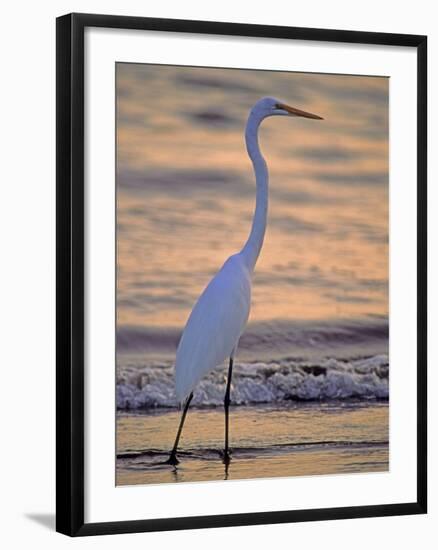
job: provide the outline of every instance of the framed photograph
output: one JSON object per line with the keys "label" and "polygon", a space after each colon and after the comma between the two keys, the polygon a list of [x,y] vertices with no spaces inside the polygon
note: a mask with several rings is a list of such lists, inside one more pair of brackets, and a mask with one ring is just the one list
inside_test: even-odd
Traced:
{"label": "framed photograph", "polygon": [[426,513],[427,504],[426,431],[426,36],[81,14],[70,14],[57,19],[57,531],[72,536],[198,528]]}

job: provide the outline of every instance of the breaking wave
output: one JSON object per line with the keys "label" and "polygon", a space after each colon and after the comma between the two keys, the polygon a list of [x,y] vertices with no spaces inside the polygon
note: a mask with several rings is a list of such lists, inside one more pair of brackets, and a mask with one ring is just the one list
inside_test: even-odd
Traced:
{"label": "breaking wave", "polygon": [[[231,400],[233,405],[277,403],[289,401],[325,401],[354,399],[365,400],[387,400],[389,395],[389,375],[388,356],[383,354],[352,360],[326,359],[313,363],[308,361],[287,359],[274,362],[237,363],[234,367]],[[163,362],[146,366],[135,364],[119,367],[116,391],[117,409],[122,410],[161,408],[173,408],[178,406],[174,390],[174,367]],[[227,368],[221,367],[211,372],[203,378],[195,389],[192,406],[200,408],[222,406],[224,396]]]}

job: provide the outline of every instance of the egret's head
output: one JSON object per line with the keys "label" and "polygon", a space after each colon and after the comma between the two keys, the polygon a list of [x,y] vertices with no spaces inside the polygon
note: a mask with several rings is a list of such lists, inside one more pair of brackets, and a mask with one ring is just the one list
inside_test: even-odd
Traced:
{"label": "egret's head", "polygon": [[263,119],[270,116],[284,116],[301,117],[318,120],[324,120],[320,116],[307,112],[301,110],[290,106],[275,98],[270,97],[266,97],[259,100],[252,109],[252,114],[258,118]]}

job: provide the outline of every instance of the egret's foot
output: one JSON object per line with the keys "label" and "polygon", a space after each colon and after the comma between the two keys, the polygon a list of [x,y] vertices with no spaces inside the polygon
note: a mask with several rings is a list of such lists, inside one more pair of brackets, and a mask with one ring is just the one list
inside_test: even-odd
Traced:
{"label": "egret's foot", "polygon": [[220,452],[222,459],[223,463],[227,466],[230,464],[231,460],[231,451],[227,450],[224,450]]}
{"label": "egret's foot", "polygon": [[175,466],[179,464],[179,461],[176,456],[176,455],[177,454],[172,452],[169,457],[167,461],[165,461],[165,464],[167,464]]}

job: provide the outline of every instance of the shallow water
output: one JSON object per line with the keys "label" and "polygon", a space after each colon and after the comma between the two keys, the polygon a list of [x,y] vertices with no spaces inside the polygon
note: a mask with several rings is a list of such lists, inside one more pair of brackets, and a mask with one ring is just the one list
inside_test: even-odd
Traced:
{"label": "shallow water", "polygon": [[180,443],[179,464],[176,468],[162,463],[167,459],[179,420],[179,412],[169,411],[141,414],[119,413],[117,418],[118,436],[117,485],[161,483],[170,483],[182,481],[203,481],[308,475],[387,471],[389,466],[388,425],[387,403],[351,402],[347,403],[289,404],[284,406],[232,407],[230,413],[232,460],[227,470],[223,464],[220,454],[223,444],[224,417],[222,409],[190,410]]}

